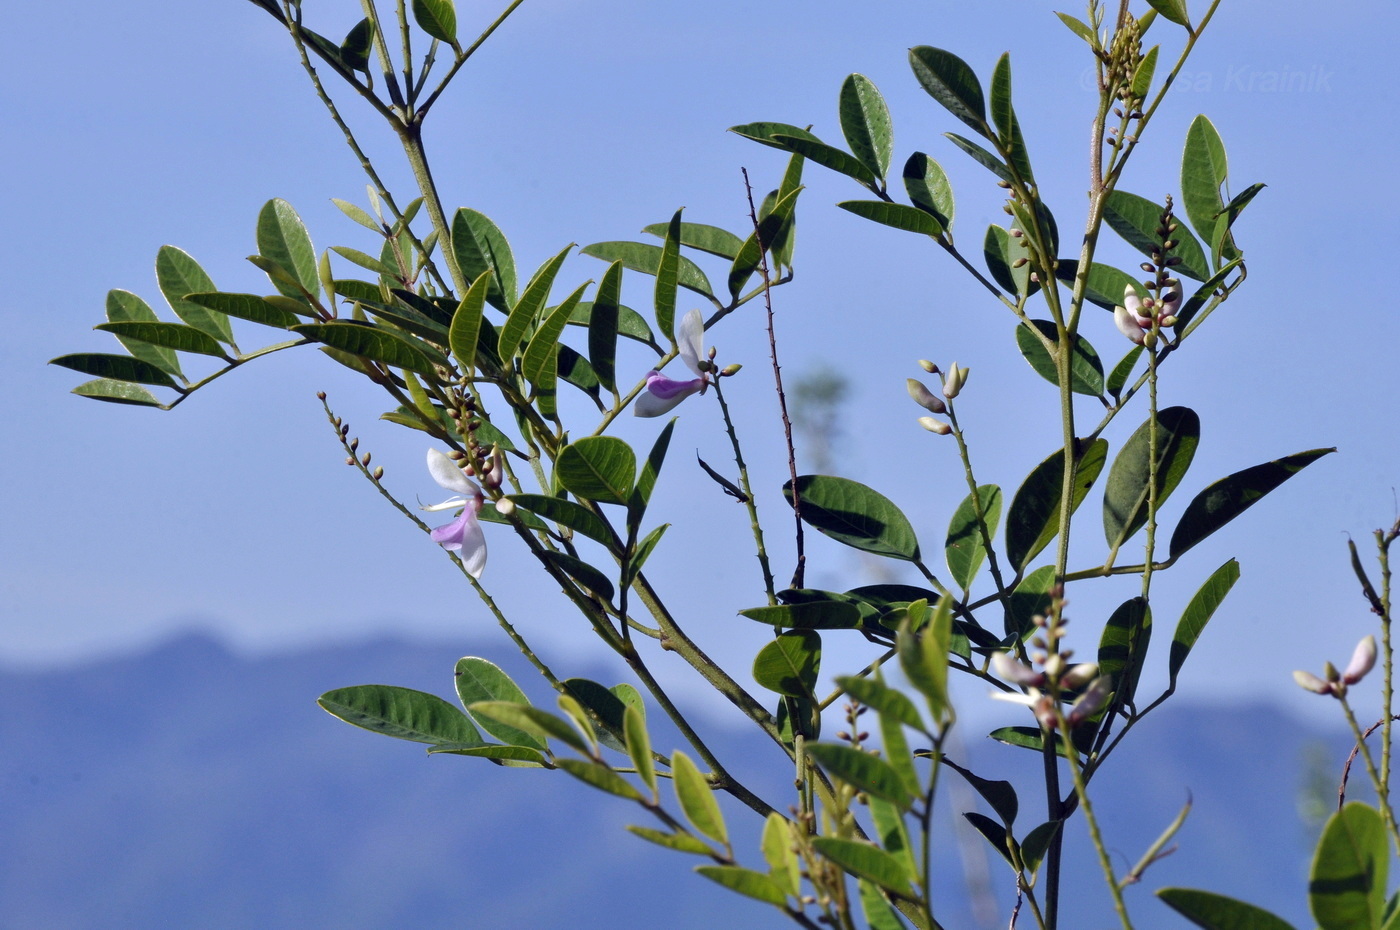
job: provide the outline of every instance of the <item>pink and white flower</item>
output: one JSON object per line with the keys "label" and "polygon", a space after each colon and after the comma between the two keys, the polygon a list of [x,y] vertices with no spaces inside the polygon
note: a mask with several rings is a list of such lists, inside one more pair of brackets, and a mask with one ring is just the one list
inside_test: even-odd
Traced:
{"label": "pink and white flower", "polygon": [[634,415],[641,417],[656,417],[665,414],[691,395],[704,392],[709,382],[706,368],[702,368],[704,325],[700,309],[693,309],[684,314],[677,333],[677,347],[681,360],[697,377],[690,380],[673,380],[655,369],[647,375],[645,390],[637,399],[634,406]]}
{"label": "pink and white flower", "polygon": [[480,489],[450,457],[435,449],[429,449],[427,453],[427,466],[432,477],[440,486],[459,495],[441,503],[423,507],[424,511],[440,511],[461,508],[461,514],[452,522],[432,530],[431,538],[446,550],[457,554],[468,574],[479,579],[486,564],[486,543],[477,516],[484,503],[484,495]]}

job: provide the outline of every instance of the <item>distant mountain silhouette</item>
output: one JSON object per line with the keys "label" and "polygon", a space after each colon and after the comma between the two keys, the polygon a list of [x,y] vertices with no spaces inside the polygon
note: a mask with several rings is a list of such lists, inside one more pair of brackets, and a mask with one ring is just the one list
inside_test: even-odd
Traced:
{"label": "distant mountain silhouette", "polygon": [[[255,659],[240,658],[205,636],[185,636],[139,656],[49,672],[0,671],[0,927],[6,930],[225,928],[622,928],[789,927],[769,908],[723,891],[689,871],[697,860],[650,846],[623,831],[624,824],[647,822],[639,809],[581,786],[564,773],[500,768],[482,760],[426,756],[419,745],[375,736],[328,717],[313,701],[324,689],[369,682],[401,684],[451,697],[452,647],[378,642]],[[1270,707],[1169,708],[1143,723],[1102,784],[1095,807],[1124,871],[1170,820],[1191,789],[1196,803],[1176,854],[1159,863],[1129,895],[1140,928],[1185,926],[1149,893],[1164,884],[1194,885],[1241,896],[1305,924],[1304,877],[1311,837],[1296,812],[1304,746],[1320,737]],[[1113,924],[1096,863],[1084,852],[1072,861],[1073,882],[1065,891],[1067,927],[1095,929]],[[949,929],[975,926],[965,903],[950,818],[938,841],[947,864],[942,920]],[[980,740],[971,748],[975,761],[1035,766],[1030,753]],[[757,865],[755,821],[736,808],[730,816],[741,860]],[[719,733],[715,741],[740,746],[739,758],[775,760],[775,750],[759,736]],[[989,888],[1005,912],[1014,893],[1011,874],[992,856]],[[769,775],[753,783],[766,797],[781,799],[788,776],[780,765],[748,765]],[[1017,833],[1034,827],[1043,805],[1026,782]],[[541,695],[536,675],[502,662],[532,694]]]}

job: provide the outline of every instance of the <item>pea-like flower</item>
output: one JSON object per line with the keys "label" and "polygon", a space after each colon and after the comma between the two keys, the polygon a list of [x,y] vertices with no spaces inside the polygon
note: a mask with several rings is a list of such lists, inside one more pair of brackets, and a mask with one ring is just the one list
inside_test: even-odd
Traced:
{"label": "pea-like flower", "polygon": [[1164,326],[1175,324],[1175,315],[1181,304],[1182,290],[1179,280],[1172,279],[1156,300],[1150,297],[1146,299],[1139,298],[1132,285],[1125,286],[1123,304],[1114,308],[1114,321],[1118,329],[1134,343],[1142,345],[1155,323]]}
{"label": "pea-like flower", "polygon": [[432,477],[440,486],[459,495],[441,503],[423,507],[424,511],[439,511],[461,508],[461,514],[452,522],[432,530],[431,538],[446,550],[457,554],[469,575],[479,579],[486,564],[486,543],[477,515],[484,503],[484,495],[475,482],[468,478],[453,460],[435,448],[427,451],[427,466]]}
{"label": "pea-like flower", "polygon": [[685,314],[680,323],[677,335],[677,345],[680,357],[685,364],[697,377],[690,380],[673,380],[656,369],[647,374],[645,391],[638,397],[634,405],[634,415],[641,417],[658,417],[668,412],[692,394],[703,393],[710,382],[706,368],[702,368],[704,325],[700,309],[692,309]]}

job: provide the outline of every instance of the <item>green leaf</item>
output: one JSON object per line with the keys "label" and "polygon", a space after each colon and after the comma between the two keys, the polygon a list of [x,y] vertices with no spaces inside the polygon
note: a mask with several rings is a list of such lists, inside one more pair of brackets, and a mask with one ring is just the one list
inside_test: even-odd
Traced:
{"label": "green leaf", "polygon": [[948,132],[943,135],[1001,180],[1009,184],[1014,183],[1014,178],[1010,171],[998,156],[988,151],[979,145],[955,133]]}
{"label": "green leaf", "polygon": [[948,657],[951,647],[951,598],[942,598],[929,614],[927,602],[921,600],[911,603],[908,609],[908,623],[900,629],[897,635],[897,651],[901,667],[911,684],[925,696],[936,726],[943,725],[952,717],[947,686]]}
{"label": "green leaf", "polygon": [[803,188],[798,187],[776,200],[771,209],[761,217],[757,229],[744,241],[730,269],[727,282],[731,297],[737,299],[747,281],[761,265],[763,252],[771,248],[791,219],[797,199]]}
{"label": "green leaf", "polygon": [[1050,592],[1055,580],[1055,565],[1044,565],[1030,573],[1013,590],[1005,619],[1007,635],[1013,635],[1022,640],[1028,639],[1034,629],[1033,619],[1037,614],[1044,615],[1048,613],[1052,602]]}
{"label": "green leaf", "polygon": [[[901,722],[894,716],[881,714],[878,719],[883,757],[892,770],[897,773],[905,792],[912,798],[922,795],[922,787],[915,764],[915,760]],[[894,810],[884,810],[891,821],[899,821],[901,812]],[[884,841],[885,848],[892,848],[887,836]],[[883,815],[873,810],[877,817]],[[887,832],[882,828],[882,836]],[[879,798],[873,800],[878,804]]]}
{"label": "green leaf", "polygon": [[740,615],[756,621],[780,627],[802,630],[841,629],[853,629],[861,625],[861,611],[853,604],[840,601],[816,601],[812,602],[753,608],[739,611]]}
{"label": "green leaf", "polygon": [[1108,393],[1115,398],[1119,397],[1131,375],[1144,350],[1144,346],[1138,345],[1129,350],[1125,355],[1113,368],[1107,379],[1105,387]]}
{"label": "green leaf", "polygon": [[1116,693],[1116,703],[1132,705],[1151,636],[1152,617],[1151,610],[1145,599],[1139,596],[1127,600],[1116,609],[1105,626],[1100,641],[1097,658],[1100,675],[1112,676]]}
{"label": "green leaf", "polygon": [[1009,829],[1013,824],[1019,811],[1019,801],[1013,786],[1009,781],[984,779],[969,770],[954,763],[945,756],[940,760],[940,764],[946,765],[964,778],[992,808],[1005,826]]}
{"label": "green leaf", "polygon": [[560,338],[575,306],[579,302],[588,283],[581,285],[553,310],[546,317],[531,337],[521,359],[521,372],[540,392],[553,391],[557,384],[557,363]]}
{"label": "green leaf", "polygon": [[393,270],[384,265],[381,261],[353,248],[332,245],[331,250],[352,263],[377,274],[393,276]]}
{"label": "green leaf", "polygon": [[918,81],[925,91],[955,116],[987,138],[992,138],[987,124],[984,98],[980,83],[969,65],[951,52],[928,46],[918,46],[911,49],[909,55],[911,66]]}
{"label": "green leaf", "polygon": [[362,685],[332,690],[322,695],[317,702],[324,710],[353,725],[396,738],[427,743],[482,745],[480,734],[466,715],[438,696],[411,689],[386,685]]}
{"label": "green leaf", "polygon": [[1140,99],[1145,98],[1151,87],[1160,50],[1158,46],[1153,46],[1144,54],[1135,71],[1130,84],[1130,91],[1132,95]]}
{"label": "green leaf", "polygon": [[595,299],[588,312],[588,332],[589,360],[601,386],[611,392],[616,392],[615,363],[617,339],[619,332],[620,290],[623,265],[619,262],[612,262],[602,277]]}
{"label": "green leaf", "polygon": [[[1007,520],[1006,536],[1007,558],[1018,573],[1058,535],[1064,468],[1064,451],[1059,449],[1039,464],[1024,481],[1013,498]],[[1084,448],[1081,443],[1076,471],[1075,489],[1070,512],[1077,510],[1106,462],[1108,443],[1100,437]]]}
{"label": "green leaf", "polygon": [[1245,902],[1203,890],[1170,887],[1160,889],[1155,893],[1162,901],[1196,925],[1207,930],[1294,930],[1293,926],[1275,915]]}
{"label": "green leaf", "polygon": [[1181,168],[1182,202],[1192,227],[1211,243],[1213,261],[1217,261],[1222,253],[1231,259],[1239,254],[1232,242],[1227,242],[1229,225],[1234,221],[1230,216],[1218,227],[1218,218],[1226,209],[1220,190],[1228,177],[1228,162],[1223,142],[1210,120],[1203,115],[1198,115],[1189,127],[1183,152]]}
{"label": "green leaf", "polygon": [[906,925],[897,915],[895,911],[874,883],[860,879],[858,883],[861,906],[870,930],[906,930]]}
{"label": "green leaf", "polygon": [[[1028,749],[1038,752],[1043,752],[1043,732],[1037,727],[1017,726],[999,728],[988,734],[989,738],[1009,745]],[[1056,733],[1053,741],[1057,754],[1061,757],[1066,757],[1065,745],[1060,735]]]}
{"label": "green leaf", "polygon": [[774,812],[768,815],[765,822],[761,840],[761,850],[770,868],[770,876],[788,894],[796,896],[801,889],[801,875],[800,864],[795,851],[790,822],[779,813]]}
{"label": "green leaf", "polygon": [[753,667],[754,680],[761,686],[785,696],[813,698],[821,657],[821,639],[819,634],[810,630],[795,629],[782,632],[757,653]]}
{"label": "green leaf", "polygon": [[1199,288],[1184,302],[1176,315],[1177,319],[1174,329],[1179,333],[1185,331],[1191,321],[1213,296],[1218,288],[1225,282],[1229,275],[1242,265],[1244,259],[1238,258],[1227,263]]}
{"label": "green leaf", "polygon": [[1010,53],[1003,53],[994,68],[990,86],[990,105],[992,117],[1003,145],[1010,155],[1010,161],[1023,181],[1030,182],[1034,180],[1024,140],[1012,103]]}
{"label": "green leaf", "polygon": [[514,701],[488,700],[474,702],[466,708],[478,721],[487,718],[521,731],[540,740],[551,738],[559,740],[582,754],[590,755],[590,748],[586,740],[566,721],[547,711]]}
{"label": "green leaf", "polygon": [[612,532],[600,517],[577,503],[550,495],[532,494],[518,494],[508,496],[518,506],[530,511],[612,548],[616,545]]}
{"label": "green leaf", "polygon": [[957,508],[951,520],[945,544],[945,558],[953,578],[965,591],[969,589],[986,557],[986,549],[977,515],[978,503],[984,516],[987,534],[994,538],[999,523],[1002,505],[1001,489],[995,485],[983,485],[978,488],[976,501],[970,493]]}
{"label": "green leaf", "polygon": [[[1115,551],[1147,523],[1151,472],[1150,439],[1152,424],[1150,419],[1135,431],[1122,448],[1110,469],[1105,489],[1103,519],[1106,540],[1110,550]],[[1198,415],[1189,408],[1177,406],[1160,410],[1156,418],[1157,447],[1156,466],[1156,505],[1159,510],[1178,485],[1189,467],[1199,443],[1200,423]]]}
{"label": "green leaf", "polygon": [[698,873],[723,886],[742,895],[782,907],[786,901],[786,893],[769,875],[738,866],[707,865],[695,867]]}
{"label": "green leaf", "polygon": [[[621,262],[625,268],[654,276],[660,264],[662,247],[650,244],[626,241],[608,241],[591,244],[580,250],[580,254],[597,258],[607,262]],[[684,256],[680,256],[678,264],[678,281],[679,285],[707,297],[713,296],[713,291],[705,274],[696,264]]]}
{"label": "green leaf", "polygon": [[612,436],[589,436],[570,444],[561,451],[556,466],[556,475],[563,487],[580,498],[615,504],[625,504],[632,491],[636,475],[636,457],[629,445],[622,440]]}
{"label": "green leaf", "polygon": [[585,724],[606,746],[620,752],[627,751],[624,745],[613,733],[623,734],[625,713],[630,705],[621,696],[626,695],[629,700],[635,699],[641,712],[640,697],[631,686],[620,685],[610,690],[599,683],[585,678],[570,678],[564,682],[569,694],[577,703],[581,710],[586,709],[581,726]]}
{"label": "green leaf", "polygon": [[[919,546],[912,526],[900,510],[887,498],[867,486],[846,478],[818,475],[804,475],[797,479],[796,488],[801,519],[822,533],[844,544],[877,555],[911,561],[919,560]],[[793,482],[784,483],[783,493],[789,503],[793,504]]]}
{"label": "green leaf", "polygon": [[848,676],[836,677],[836,684],[855,700],[864,705],[873,708],[883,717],[889,717],[904,725],[923,731],[927,730],[912,700],[902,692],[890,687],[877,679]]}
{"label": "green leaf", "polygon": [[432,37],[451,44],[455,44],[457,26],[455,6],[452,0],[413,0],[412,7],[414,19],[421,28]]}
{"label": "green leaf", "polygon": [[623,729],[626,740],[626,750],[639,776],[651,791],[653,798],[657,795],[657,781],[651,751],[651,746],[642,711],[635,707],[629,706],[624,710]]}
{"label": "green leaf", "polygon": [[[109,291],[106,298],[106,314],[109,322],[159,322],[157,315],[139,296],[127,291],[114,289]],[[149,363],[173,375],[182,375],[178,357],[174,351],[134,339],[127,339],[117,335],[118,340],[132,356]]]}
{"label": "green leaf", "polygon": [[227,355],[218,342],[204,331],[187,325],[163,322],[145,322],[131,321],[99,324],[96,329],[113,333],[124,340],[129,339],[167,348],[228,359]]}
{"label": "green leaf", "polygon": [[969,811],[963,813],[964,818],[975,828],[1008,863],[1014,865],[1014,860],[1011,849],[1017,845],[1010,831],[1006,826],[978,812]]}
{"label": "green leaf", "polygon": [[[680,225],[680,245],[733,261],[743,241],[733,233],[718,227],[702,224],[683,222]],[[645,227],[641,231],[665,239],[671,223],[656,223]]]}
{"label": "green leaf", "polygon": [[[1142,197],[1120,190],[1114,190],[1107,197],[1104,206],[1104,219],[1122,238],[1145,255],[1151,256],[1153,250],[1161,246],[1161,240],[1156,231],[1160,225],[1164,207]],[[1207,259],[1199,242],[1186,226],[1178,224],[1178,228],[1169,235],[1179,242],[1167,255],[1181,259],[1181,264],[1174,267],[1178,273],[1204,282],[1210,275]]]}
{"label": "green leaf", "polygon": [[[777,231],[771,238],[770,246],[775,265],[779,268],[786,267],[791,269],[795,247],[795,219],[790,209],[785,217],[780,217],[780,224]],[[801,155],[793,154],[790,158],[774,200],[775,204],[780,204],[788,197],[802,188],[802,176],[805,160]],[[760,214],[760,229],[768,218],[768,214]]]}
{"label": "green leaf", "polygon": [[608,577],[595,567],[580,559],[561,552],[545,551],[543,554],[546,559],[556,565],[585,589],[592,592],[604,601],[610,603],[614,594],[614,586]]}
{"label": "green leaf", "polygon": [[389,330],[348,320],[342,320],[324,323],[290,326],[291,331],[346,353],[429,376],[435,376],[433,362],[405,338]]}
{"label": "green leaf", "polygon": [[1178,622],[1172,641],[1169,662],[1169,687],[1174,689],[1180,670],[1206,625],[1240,576],[1239,562],[1232,558],[1213,573],[1191,599]]}
{"label": "green leaf", "polygon": [[369,18],[363,18],[349,31],[340,47],[341,58],[349,69],[368,73],[369,57],[371,53],[374,33],[373,23]]}
{"label": "green leaf", "polygon": [[[1076,334],[1072,336],[1071,381],[1071,391],[1098,398],[1104,392],[1104,376],[1102,363],[1095,349],[1083,336]],[[1058,374],[1055,355],[1047,349],[1041,339],[1035,335],[1027,324],[1021,323],[1016,326],[1016,340],[1020,352],[1034,370],[1049,382],[1058,385]],[[1053,341],[1059,337],[1054,322],[1043,320],[1030,321],[1041,334]]]}
{"label": "green leaf", "polygon": [[639,528],[652,494],[666,455],[677,418],[672,417],[658,435],[643,465],[635,485],[628,498],[628,522],[629,534],[634,535]]}
{"label": "green leaf", "polygon": [[369,229],[377,234],[382,234],[382,226],[362,208],[355,204],[338,198],[331,198],[332,203],[344,214],[354,222]]}
{"label": "green leaf", "polygon": [[1011,235],[1009,231],[999,226],[992,225],[988,228],[983,245],[984,259],[995,282],[1012,295],[1032,295],[1039,290],[1039,284],[1030,281],[1030,264],[1026,262],[1017,267],[1015,262],[1029,258],[1029,250],[1023,238]]}
{"label": "green leaf", "polygon": [[1149,5],[1165,18],[1180,25],[1190,28],[1186,7],[1185,0],[1148,0]]}
{"label": "green leaf", "polygon": [[[503,701],[529,705],[529,700],[515,682],[498,666],[483,658],[465,657],[458,660],[454,673],[455,689],[464,708],[481,701]],[[527,747],[543,751],[546,747],[544,741],[524,731],[487,717],[480,717],[476,720],[487,733],[509,745]]]}
{"label": "green leaf", "polygon": [[251,294],[215,292],[211,293],[191,293],[187,295],[187,300],[227,315],[273,327],[287,329],[297,325],[301,319],[298,315],[272,303],[268,299]]}
{"label": "green leaf", "polygon": [[676,306],[680,255],[680,231],[682,210],[677,210],[670,221],[655,272],[654,311],[659,331],[671,344],[675,345],[674,324]]}
{"label": "green leaf", "polygon": [[557,766],[582,781],[605,792],[631,800],[642,800],[642,794],[619,774],[604,764],[589,760],[566,758],[557,760]]}
{"label": "green leaf", "polygon": [[861,74],[850,74],[843,83],[839,95],[839,114],[842,131],[851,151],[859,161],[878,177],[882,178],[888,173],[893,147],[892,124],[886,103],[874,83]]}
{"label": "green leaf", "polygon": [[490,272],[481,272],[462,299],[453,315],[448,334],[448,343],[461,371],[468,376],[473,372],[478,348],[486,298],[491,281]]}
{"label": "green leaf", "polygon": [[786,123],[767,121],[761,121],[730,127],[728,131],[771,147],[789,151],[787,146],[777,141],[776,136],[781,135],[815,141],[821,141],[808,130]]}
{"label": "green leaf", "polygon": [[773,138],[787,150],[802,156],[815,163],[849,177],[874,190],[879,186],[876,175],[856,157],[840,149],[820,141],[802,136],[794,136],[779,134]]}
{"label": "green leaf", "polygon": [[[619,304],[616,322],[614,328],[616,336],[624,336],[655,348],[654,344],[655,340],[650,326],[641,315],[629,307]],[[591,327],[596,301],[583,301],[574,309],[569,321],[571,325]]]}
{"label": "green leaf", "polygon": [[173,311],[182,321],[224,343],[232,343],[232,334],[228,320],[221,314],[202,305],[189,301],[185,296],[198,292],[210,292],[216,290],[214,283],[203,269],[190,255],[175,247],[167,245],[157,250],[156,271],[159,287]]}
{"label": "green leaf", "polygon": [[951,229],[954,216],[954,199],[951,185],[941,165],[925,153],[915,152],[906,162],[902,173],[906,191],[914,206],[931,214],[938,222],[944,231]]}
{"label": "green leaf", "polygon": [[465,744],[443,743],[430,746],[427,751],[430,755],[443,754],[485,758],[504,764],[516,763],[526,767],[554,767],[541,752],[522,746],[515,746],[496,744],[478,745],[474,746]]}
{"label": "green leaf", "polygon": [[165,371],[153,364],[130,356],[99,353],[75,353],[54,358],[49,363],[103,379],[154,385],[166,387],[176,387],[175,381]]}
{"label": "green leaf", "polygon": [[514,258],[507,239],[495,223],[479,211],[461,207],[454,213],[451,235],[451,247],[463,276],[469,280],[474,280],[487,271],[492,272],[491,286],[486,300],[504,312],[517,301],[517,273]]}
{"label": "green leaf", "polygon": [[1092,47],[1096,47],[1096,37],[1092,28],[1072,15],[1061,12],[1056,12],[1056,16],[1076,35],[1082,39]]}
{"label": "green leaf", "polygon": [[[1124,302],[1125,288],[1132,287],[1139,297],[1146,296],[1146,292],[1140,283],[1133,276],[1114,267],[1092,262],[1085,286],[1084,295],[1086,300],[1110,311]],[[1056,277],[1072,289],[1074,286],[1078,263],[1075,259],[1060,259],[1055,272]]]}
{"label": "green leaf", "polygon": [[1246,510],[1264,496],[1301,470],[1323,456],[1335,452],[1336,448],[1323,448],[1298,453],[1237,472],[1207,487],[1191,501],[1173,533],[1170,546],[1171,558],[1175,559]]}
{"label": "green leaf", "polygon": [[635,835],[654,844],[678,851],[700,855],[711,855],[712,851],[710,847],[700,839],[685,833],[667,833],[663,831],[632,825],[626,828]]}
{"label": "green leaf", "polygon": [[1309,880],[1309,907],[1321,930],[1350,930],[1381,927],[1385,914],[1387,876],[1389,861],[1388,837],[1382,816],[1374,807],[1355,801],[1348,803],[1328,820],[1316,849]]}
{"label": "green leaf", "polygon": [[832,775],[851,785],[859,790],[888,801],[907,811],[912,805],[914,798],[908,791],[902,778],[890,764],[866,751],[842,744],[819,743],[806,745],[806,750],[810,758]]}
{"label": "green leaf", "polygon": [[[319,293],[319,279],[316,266],[316,253],[307,229],[294,209],[287,201],[277,198],[267,202],[261,210],[257,222],[256,239],[260,257],[273,262],[290,275],[299,288],[275,277],[272,283],[282,294],[294,298],[303,298],[302,289],[313,296]],[[213,291],[214,287],[211,281],[208,286],[191,288],[186,292],[201,291]]]}
{"label": "green leaf", "polygon": [[505,322],[499,330],[498,343],[498,352],[504,363],[508,364],[525,343],[542,309],[546,304],[550,290],[557,274],[572,248],[572,243],[544,263],[530,280],[520,298],[511,308]]}
{"label": "green leaf", "polygon": [[96,379],[75,387],[71,393],[107,402],[141,406],[164,407],[162,403],[146,389],[135,384],[107,379]]}
{"label": "green leaf", "polygon": [[935,237],[943,233],[944,229],[936,217],[930,213],[912,206],[873,200],[854,200],[838,202],[837,206],[863,218],[898,229]]}
{"label": "green leaf", "polygon": [[719,806],[709,782],[685,753],[678,750],[672,754],[673,785],[678,802],[687,819],[701,834],[722,844],[727,843],[727,832]]}
{"label": "green leaf", "polygon": [[1053,820],[1042,823],[1028,833],[1021,843],[1022,860],[1028,873],[1033,875],[1038,869],[1053,839],[1058,833],[1061,827],[1061,821]]}
{"label": "green leaf", "polygon": [[900,858],[865,842],[823,836],[812,839],[812,846],[817,852],[847,872],[905,896],[912,896],[908,869]]}

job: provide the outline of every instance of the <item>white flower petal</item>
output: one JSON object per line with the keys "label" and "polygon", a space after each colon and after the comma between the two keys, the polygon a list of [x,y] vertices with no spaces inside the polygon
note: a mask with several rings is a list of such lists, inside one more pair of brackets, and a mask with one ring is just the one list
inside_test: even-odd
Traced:
{"label": "white flower petal", "polygon": [[1119,331],[1133,342],[1140,345],[1144,343],[1145,333],[1133,314],[1126,308],[1120,306],[1114,308],[1114,322]]}
{"label": "white flower petal", "polygon": [[447,455],[435,449],[430,448],[427,453],[427,467],[435,482],[446,489],[465,496],[474,496],[480,493],[478,488]]}
{"label": "white flower petal", "polygon": [[677,343],[680,356],[685,365],[698,376],[703,374],[699,366],[703,353],[704,324],[701,312],[698,308],[693,308],[684,315],[677,332]]}
{"label": "white flower petal", "polygon": [[634,405],[634,415],[638,417],[655,417],[663,415],[678,405],[689,395],[685,394],[677,394],[668,398],[663,398],[645,390],[637,399]]}
{"label": "white flower petal", "polygon": [[486,544],[481,525],[478,521],[472,520],[463,533],[461,548],[457,553],[463,564],[466,571],[474,578],[479,578],[484,570],[487,558]]}

